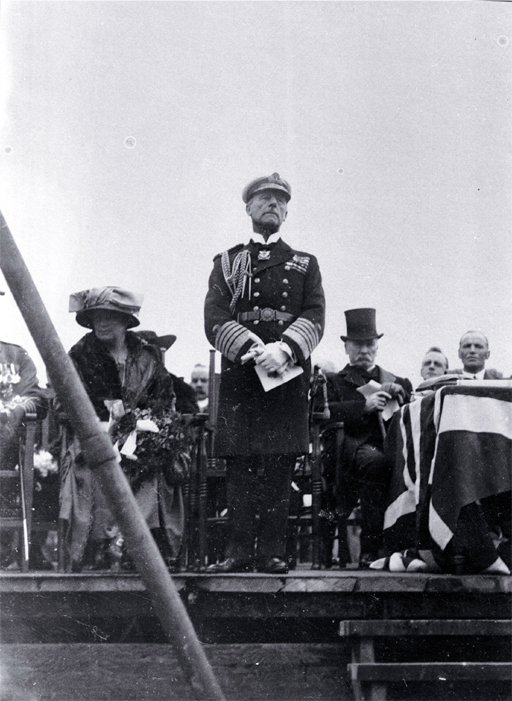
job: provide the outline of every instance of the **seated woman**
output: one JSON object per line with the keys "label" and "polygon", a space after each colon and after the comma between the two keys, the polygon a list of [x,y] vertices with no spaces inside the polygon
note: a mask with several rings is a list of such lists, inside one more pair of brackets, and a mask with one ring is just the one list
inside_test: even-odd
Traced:
{"label": "seated woman", "polygon": [[[184,526],[184,504],[181,484],[187,473],[189,462],[187,438],[181,420],[174,407],[175,396],[171,377],[163,365],[159,349],[128,330],[140,324],[137,318],[143,297],[117,287],[103,287],[86,290],[70,295],[70,312],[76,312],[76,323],[92,330],[73,346],[69,353],[99,418],[105,425],[120,453],[121,466],[128,478],[140,508],[168,566],[175,570],[182,542]],[[66,543],[73,571],[78,571],[83,567],[102,569],[120,557],[119,545],[122,540],[99,484],[85,464],[78,444],[69,425],[65,423],[60,447],[61,467],[61,495],[60,518],[67,524]]]}

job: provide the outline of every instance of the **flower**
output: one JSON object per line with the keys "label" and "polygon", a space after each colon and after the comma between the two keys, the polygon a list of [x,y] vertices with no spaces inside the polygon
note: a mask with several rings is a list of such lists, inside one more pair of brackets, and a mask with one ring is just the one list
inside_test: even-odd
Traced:
{"label": "flower", "polygon": [[130,480],[132,487],[144,480],[153,477],[160,469],[168,482],[172,483],[181,482],[187,478],[191,460],[191,439],[185,428],[181,414],[169,409],[162,409],[158,410],[137,408],[128,412],[112,426],[110,432],[112,440],[121,449],[128,437],[136,428],[138,420],[152,420],[159,429],[157,433],[150,431],[136,431],[136,439],[135,460],[122,459],[121,467]]}
{"label": "flower", "polygon": [[53,456],[47,451],[41,449],[34,453],[34,469],[38,471],[41,477],[45,478],[49,474],[58,473],[58,465],[56,461],[54,461]]}

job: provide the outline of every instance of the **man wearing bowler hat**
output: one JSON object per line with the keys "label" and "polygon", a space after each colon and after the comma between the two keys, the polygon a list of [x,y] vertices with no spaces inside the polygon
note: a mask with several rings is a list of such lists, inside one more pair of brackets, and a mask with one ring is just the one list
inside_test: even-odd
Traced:
{"label": "man wearing bowler hat", "polygon": [[[255,566],[260,571],[277,574],[285,573],[288,569],[284,554],[292,472],[297,456],[308,452],[308,394],[310,371],[310,355],[321,339],[324,328],[325,301],[317,258],[307,253],[295,250],[279,238],[278,232],[286,218],[291,189],[286,180],[276,174],[251,181],[241,194],[251,221],[254,238],[215,257],[205,304],[205,329],[208,339],[222,355],[221,377],[215,448],[217,456],[227,458],[227,488],[230,517],[230,538],[225,561],[210,566],[209,571],[222,573],[252,570]],[[274,380],[277,386],[265,391],[256,369],[263,375],[263,381]]]}
{"label": "man wearing bowler hat", "polygon": [[[338,373],[327,374],[327,390],[332,422],[344,422],[345,434],[342,450],[343,481],[342,509],[348,515],[360,499],[362,521],[360,567],[365,568],[379,556],[390,469],[383,452],[385,429],[382,413],[389,401],[397,398],[399,405],[409,401],[412,390],[411,381],[396,376],[375,364],[379,340],[383,334],[377,333],[375,308],[360,308],[345,311],[347,334],[341,337],[350,362]],[[333,472],[335,463],[335,441],[330,439],[327,433],[326,452],[327,473]],[[373,393],[367,390],[359,391],[372,381],[376,384]]]}

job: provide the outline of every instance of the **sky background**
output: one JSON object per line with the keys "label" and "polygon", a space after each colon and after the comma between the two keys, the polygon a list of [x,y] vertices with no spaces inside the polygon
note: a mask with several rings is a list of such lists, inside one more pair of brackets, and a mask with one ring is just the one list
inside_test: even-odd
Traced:
{"label": "sky background", "polygon": [[[512,15],[510,4],[489,2],[51,2],[1,2],[0,23],[0,206],[67,351],[84,333],[67,310],[69,293],[90,287],[115,284],[145,294],[140,327],[179,337],[167,355],[167,368],[188,380],[194,363],[208,363],[209,345],[203,332],[203,303],[214,254],[250,238],[251,228],[241,197],[242,188],[253,178],[277,171],[290,182],[293,192],[282,234],[287,243],[318,256],[327,300],[326,332],[313,359],[333,362],[337,370],[347,362],[339,335],[345,332],[344,309],[376,306],[380,365],[418,383],[420,362],[429,345],[440,345],[455,368],[459,338],[467,329],[482,329],[490,339],[491,357],[487,365],[512,374],[512,260],[511,65]],[[46,381],[43,365],[9,291],[0,301],[0,338],[24,345],[37,363],[41,382]]]}

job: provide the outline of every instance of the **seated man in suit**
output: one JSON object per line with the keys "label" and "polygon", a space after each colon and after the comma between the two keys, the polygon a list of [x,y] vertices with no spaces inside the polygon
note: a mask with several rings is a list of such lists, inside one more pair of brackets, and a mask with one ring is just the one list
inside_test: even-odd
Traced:
{"label": "seated man in suit", "polygon": [[488,379],[501,379],[504,374],[494,369],[485,369],[486,360],[490,357],[490,351],[488,339],[482,332],[478,331],[470,330],[463,335],[460,340],[459,345],[458,355],[463,364],[463,369],[450,370],[450,372],[461,374],[463,379],[475,379],[479,380]]}
{"label": "seated man in suit", "polygon": [[190,384],[195,393],[197,403],[201,412],[208,412],[209,390],[209,370],[205,365],[197,364],[193,367],[191,374],[191,379]]}
{"label": "seated man in suit", "polygon": [[446,374],[448,371],[448,360],[439,347],[435,346],[431,346],[427,351],[422,361],[420,373],[423,380],[428,380]]}
{"label": "seated man in suit", "polygon": [[[458,355],[463,364],[463,370],[457,370],[453,371],[461,374],[463,379],[489,380],[503,378],[503,374],[495,369],[486,369],[485,365],[490,355],[489,343],[487,337],[480,331],[470,330],[460,338]],[[498,553],[509,568],[512,568],[512,554],[511,550],[512,534],[512,505],[510,492],[504,492],[499,494],[488,497],[481,500],[481,505],[485,519],[493,533],[500,537],[501,541],[498,547]]]}
{"label": "seated man in suit", "polygon": [[[343,478],[342,494],[338,498],[338,508],[348,516],[357,503],[359,497],[362,518],[360,567],[367,568],[372,561],[378,558],[382,543],[382,532],[387,490],[390,477],[390,466],[383,453],[385,426],[382,414],[389,402],[395,399],[401,404],[409,401],[412,390],[411,381],[396,376],[375,364],[378,347],[378,340],[383,335],[376,332],[375,309],[361,308],[346,311],[347,335],[341,337],[345,344],[345,350],[349,357],[349,362],[338,374],[327,373],[327,391],[331,416],[330,423],[343,421],[345,428],[345,437],[342,450]],[[325,449],[327,480],[334,469],[336,458],[334,440],[329,440],[329,433],[327,429]],[[359,390],[372,381],[378,384],[373,393]]]}

